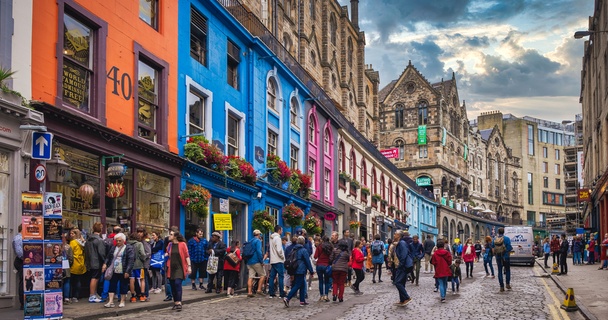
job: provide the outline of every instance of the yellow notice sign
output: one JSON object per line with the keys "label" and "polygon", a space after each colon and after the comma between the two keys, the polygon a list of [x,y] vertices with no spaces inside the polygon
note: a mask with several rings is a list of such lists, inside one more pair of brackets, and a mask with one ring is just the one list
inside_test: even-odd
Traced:
{"label": "yellow notice sign", "polygon": [[215,214],[213,215],[214,221],[214,230],[232,230],[232,223],[231,214]]}

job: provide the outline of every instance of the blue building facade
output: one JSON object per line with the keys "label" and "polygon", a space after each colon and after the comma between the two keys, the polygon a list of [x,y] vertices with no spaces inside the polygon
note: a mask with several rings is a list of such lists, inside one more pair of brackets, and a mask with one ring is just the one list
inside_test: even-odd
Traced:
{"label": "blue building facade", "polygon": [[205,220],[187,213],[182,206],[180,229],[188,231],[202,227],[206,236],[215,231],[214,214],[230,213],[233,230],[223,231],[223,241],[229,244],[231,240],[247,241],[252,235],[252,223],[253,213],[258,210],[268,210],[278,224],[283,224],[280,214],[285,205],[293,203],[307,213],[311,202],[286,188],[287,184],[272,182],[268,173],[275,168],[267,167],[266,162],[268,153],[277,155],[293,168],[304,169],[304,103],[307,98],[305,89],[276,56],[259,39],[254,37],[217,1],[205,0],[179,1],[178,90],[178,136],[181,156],[185,156],[184,147],[188,140],[197,137],[203,137],[222,151],[224,155],[239,157],[251,164],[258,177],[255,183],[246,183],[232,178],[223,172],[188,161],[183,168],[181,190],[192,184],[199,184],[208,189],[212,196],[209,215]]}

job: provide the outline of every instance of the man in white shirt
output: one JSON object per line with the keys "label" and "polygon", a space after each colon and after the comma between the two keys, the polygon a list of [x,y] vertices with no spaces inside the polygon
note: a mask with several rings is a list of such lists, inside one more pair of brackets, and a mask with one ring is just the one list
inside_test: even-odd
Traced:
{"label": "man in white shirt", "polygon": [[278,274],[278,285],[280,292],[280,297],[282,298],[286,296],[284,289],[284,264],[285,258],[281,236],[283,230],[280,225],[276,225],[274,229],[274,233],[270,235],[269,252],[270,250],[270,262],[271,268],[269,278],[269,298],[273,298],[276,297],[275,292],[275,278]]}

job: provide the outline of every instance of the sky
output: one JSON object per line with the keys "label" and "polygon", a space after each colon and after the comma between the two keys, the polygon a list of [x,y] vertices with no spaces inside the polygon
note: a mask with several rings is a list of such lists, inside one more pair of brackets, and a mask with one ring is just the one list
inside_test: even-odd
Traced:
{"label": "sky", "polygon": [[[461,100],[466,100],[469,121],[482,112],[498,110],[504,114],[509,113],[519,117],[529,116],[552,121],[574,120],[574,115],[582,112],[579,101],[581,64],[585,39],[573,39],[574,31],[587,30],[589,17],[593,14],[594,0],[359,0],[359,26],[366,36],[366,64],[371,64],[380,74],[382,88],[400,76],[409,61],[432,83],[451,78],[454,71]],[[350,0],[338,0],[340,4],[350,6]]]}

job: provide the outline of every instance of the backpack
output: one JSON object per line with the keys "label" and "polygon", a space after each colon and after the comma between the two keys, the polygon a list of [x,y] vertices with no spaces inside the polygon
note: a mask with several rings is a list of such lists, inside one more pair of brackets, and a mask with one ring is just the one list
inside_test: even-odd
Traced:
{"label": "backpack", "polygon": [[494,243],[494,254],[497,256],[501,256],[506,252],[506,248],[504,243],[504,239],[502,236],[500,237],[495,238]]}
{"label": "backpack", "polygon": [[382,254],[383,248],[384,247],[382,242],[377,240],[372,243],[372,255],[376,256]]}
{"label": "backpack", "polygon": [[255,249],[253,245],[252,241],[249,241],[244,243],[241,251],[242,259],[246,261],[250,259],[254,256],[255,252]]}
{"label": "backpack", "polygon": [[299,261],[297,253],[302,248],[298,248],[291,251],[284,263],[285,270],[287,271],[288,275],[295,275],[296,272],[299,266],[300,261]]}

